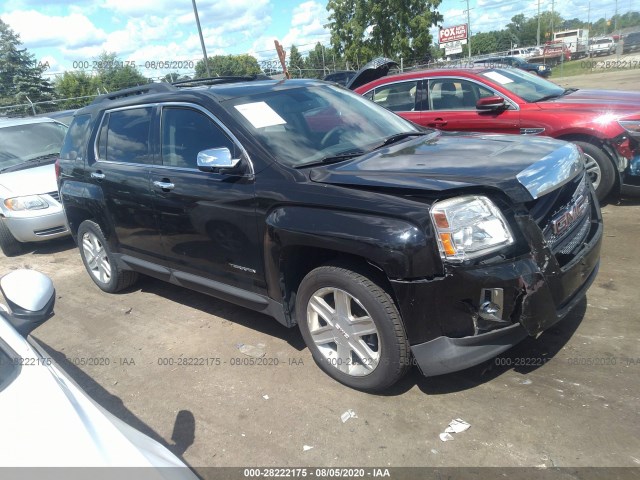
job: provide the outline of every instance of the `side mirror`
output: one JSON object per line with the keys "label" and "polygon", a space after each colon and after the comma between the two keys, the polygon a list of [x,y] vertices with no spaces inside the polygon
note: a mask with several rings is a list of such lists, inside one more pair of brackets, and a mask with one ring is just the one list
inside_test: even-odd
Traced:
{"label": "side mirror", "polygon": [[227,148],[213,148],[200,151],[197,155],[197,165],[199,170],[207,172],[211,172],[215,169],[233,169],[241,159],[233,159],[230,150]]}
{"label": "side mirror", "polygon": [[491,111],[501,110],[506,108],[505,99],[499,96],[490,96],[479,99],[476,104],[476,110]]}
{"label": "side mirror", "polygon": [[4,296],[10,310],[7,317],[18,333],[25,337],[32,331],[43,323],[53,315],[53,309],[55,301],[55,290],[51,279],[42,273],[32,270],[22,269],[11,272],[0,279],[0,290]]}

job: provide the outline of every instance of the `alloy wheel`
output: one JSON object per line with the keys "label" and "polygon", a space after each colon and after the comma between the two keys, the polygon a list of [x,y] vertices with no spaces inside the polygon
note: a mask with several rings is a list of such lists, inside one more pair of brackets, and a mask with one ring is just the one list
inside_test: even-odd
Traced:
{"label": "alloy wheel", "polygon": [[587,173],[593,185],[594,189],[597,189],[599,185],[601,180],[602,174],[600,167],[595,159],[591,156],[585,153],[586,164],[585,164]]}
{"label": "alloy wheel", "polygon": [[311,296],[307,305],[307,322],[312,339],[325,361],[340,371],[352,376],[364,376],[374,372],[380,360],[380,339],[377,328],[372,318],[359,300],[347,292],[337,288],[323,288],[318,290]]}
{"label": "alloy wheel", "polygon": [[84,232],[82,239],[82,247],[85,259],[90,273],[98,281],[106,284],[110,282],[112,271],[108,256],[103,244],[93,232]]}

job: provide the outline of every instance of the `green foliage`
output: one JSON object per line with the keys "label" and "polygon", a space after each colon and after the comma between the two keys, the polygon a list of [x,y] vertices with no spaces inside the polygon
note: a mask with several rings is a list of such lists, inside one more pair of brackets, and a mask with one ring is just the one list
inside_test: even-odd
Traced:
{"label": "green foliage", "polygon": [[93,71],[100,87],[110,92],[143,84],[149,83],[149,80],[140,73],[137,68],[118,59],[115,53],[102,52],[98,57],[93,64],[98,67]]}
{"label": "green foliage", "polygon": [[[225,56],[219,55],[208,58],[209,67],[211,76],[249,76],[262,73],[260,67],[255,57],[247,54],[241,55],[227,55]],[[196,63],[195,78],[203,78],[207,77],[207,70],[203,59]]]}
{"label": "green foliage", "polygon": [[21,44],[19,37],[9,26],[0,19],[0,105],[8,105],[28,102],[27,97],[32,102],[45,101],[53,98],[53,87],[49,81],[43,78],[45,68],[37,63],[33,55],[25,49],[20,48]]}
{"label": "green foliage", "polygon": [[331,32],[331,43],[337,55],[344,55],[347,61],[357,65],[363,64],[377,56],[402,57],[409,59],[431,58],[431,47],[432,39],[428,29],[442,21],[442,17],[436,10],[442,0],[329,0],[327,7],[330,22],[328,26]]}
{"label": "green foliage", "polygon": [[313,50],[310,51],[304,62],[305,76],[307,78],[315,78],[322,79],[331,71],[328,65],[330,65],[330,57],[327,52],[332,53],[331,51],[318,42]]}
{"label": "green foliage", "polygon": [[61,109],[79,108],[91,102],[92,98],[74,100],[78,97],[93,97],[97,95],[143,84],[149,83],[148,79],[141,74],[135,67],[119,60],[116,54],[104,52],[90,63],[98,67],[91,73],[80,70],[76,71],[67,71],[55,80],[55,92],[57,97],[65,99],[70,98],[75,99],[58,103]]}
{"label": "green foliage", "polygon": [[296,78],[306,77],[302,71],[305,67],[304,59],[295,45],[291,45],[288,57],[288,69],[293,79]]}

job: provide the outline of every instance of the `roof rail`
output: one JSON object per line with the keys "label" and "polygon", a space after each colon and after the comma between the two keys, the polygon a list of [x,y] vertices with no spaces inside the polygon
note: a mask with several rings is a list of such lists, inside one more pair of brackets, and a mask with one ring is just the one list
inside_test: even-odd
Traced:
{"label": "roof rail", "polygon": [[179,88],[188,87],[212,85],[243,82],[261,80],[272,80],[272,78],[263,74],[255,74],[257,75],[245,76],[223,76],[185,80],[174,82],[171,85]]}
{"label": "roof rail", "polygon": [[138,95],[142,95],[150,93],[160,93],[170,91],[174,91],[175,89],[172,84],[165,82],[160,82],[158,83],[150,83],[116,91],[112,93],[101,95],[94,100],[93,104],[107,101],[111,101],[124,98]]}

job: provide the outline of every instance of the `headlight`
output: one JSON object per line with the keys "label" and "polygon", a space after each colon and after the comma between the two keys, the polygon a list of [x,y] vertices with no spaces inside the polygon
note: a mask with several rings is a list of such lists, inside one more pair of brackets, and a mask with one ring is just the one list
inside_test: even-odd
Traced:
{"label": "headlight", "polygon": [[540,65],[538,68],[539,71],[543,71],[547,68],[543,65]]}
{"label": "headlight", "polygon": [[617,123],[624,129],[632,136],[636,137],[640,137],[640,120],[621,120]]}
{"label": "headlight", "polygon": [[436,230],[439,250],[442,258],[448,260],[457,262],[483,255],[514,243],[513,236],[505,219],[500,211],[491,200],[483,196],[462,196],[438,202],[433,205],[430,212],[432,220]]}
{"label": "headlight", "polygon": [[5,206],[10,210],[14,211],[33,210],[44,209],[49,207],[49,205],[45,200],[35,194],[30,196],[26,196],[10,198],[4,201]]}

